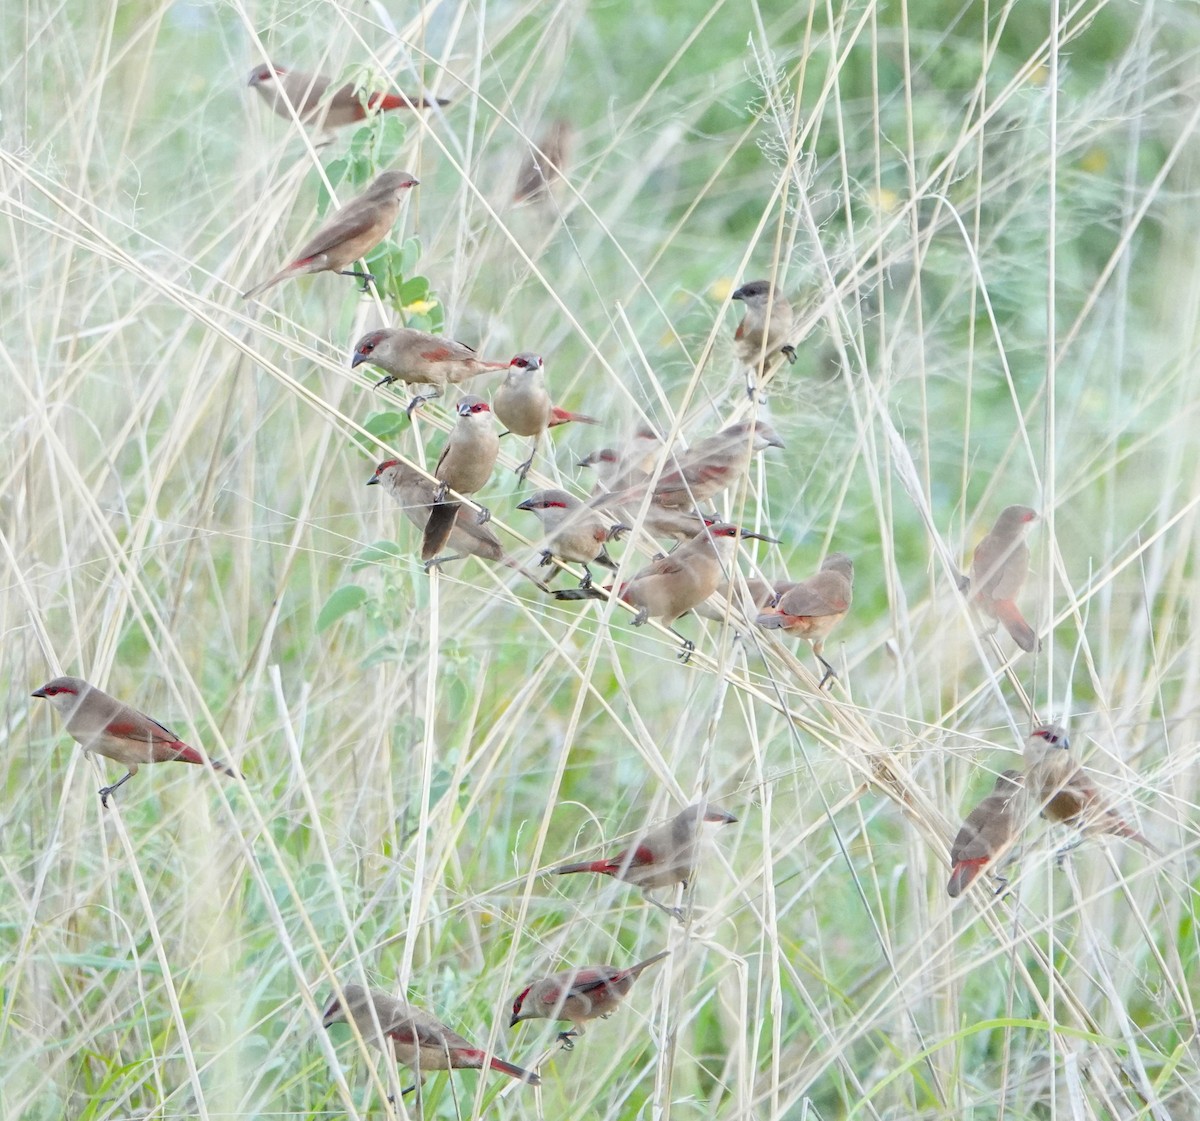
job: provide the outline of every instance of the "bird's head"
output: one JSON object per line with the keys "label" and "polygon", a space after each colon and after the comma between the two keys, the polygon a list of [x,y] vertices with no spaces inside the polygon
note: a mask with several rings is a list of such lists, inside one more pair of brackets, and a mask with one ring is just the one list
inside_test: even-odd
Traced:
{"label": "bird's head", "polygon": [[282,76],[288,71],[284,68],[268,62],[260,66],[251,73],[247,84],[252,87],[264,86],[274,81],[278,76]]}

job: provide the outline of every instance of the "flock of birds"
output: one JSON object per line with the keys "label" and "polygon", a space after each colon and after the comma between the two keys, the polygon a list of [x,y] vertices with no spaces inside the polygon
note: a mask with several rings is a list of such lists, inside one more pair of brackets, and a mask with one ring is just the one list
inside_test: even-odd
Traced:
{"label": "flock of birds", "polygon": [[[616,597],[635,608],[634,626],[656,617],[670,628],[689,611],[723,620],[731,617],[807,639],[824,670],[818,689],[837,677],[822,644],[852,605],[853,563],[843,552],[830,553],[814,576],[794,582],[743,578],[736,568],[737,541],[761,537],[702,509],[740,480],[759,451],[783,445],[768,423],[752,420],[731,425],[681,450],[667,449],[654,431],[639,428],[622,447],[597,450],[582,462],[596,471],[597,485],[587,497],[556,489],[538,490],[516,507],[540,517],[543,530],[542,564],[579,564],[584,571],[578,586],[553,593],[561,600]],[[422,533],[421,558],[430,567],[465,555],[510,564],[547,592],[549,585],[509,557],[488,525],[489,511],[473,501],[492,477],[501,444],[496,422],[533,443],[517,474],[523,482],[546,432],[565,422],[597,423],[553,404],[540,355],[522,352],[507,363],[482,360],[466,344],[403,327],[373,331],[356,342],[351,366],[367,363],[385,372],[377,386],[397,381],[431,388],[408,403],[408,412],[470,377],[506,371],[491,400],[464,394],[454,406],[457,417],[431,474],[397,458],[381,462],[368,483],[383,485]],[[1063,728],[1042,724],[1025,746],[1025,770],[999,774],[993,791],[971,811],[951,847],[950,896],[958,897],[987,869],[1004,891],[1003,870],[1016,854],[1015,844],[1032,811],[1088,833],[1110,833],[1148,845],[1073,758]],[[46,683],[32,695],[49,700],[80,747],[125,765],[126,775],[99,791],[102,804],[144,764],[175,761],[207,766],[236,777],[236,771],[184,742],[168,728],[78,677],[63,676]],[[338,984],[322,1015],[325,1027],[344,1020],[415,1073],[440,1069],[489,1067],[535,1085],[539,1076],[477,1048],[430,1014],[380,990]],[[405,171],[385,171],[358,197],[332,215],[289,264],[245,294],[251,297],[292,276],[327,271],[373,280],[353,266],[386,237],[417,178]],[[685,914],[648,893],[687,884],[697,871],[703,826],[733,823],[736,817],[710,802],[692,805],[666,823],[648,826],[614,857],[564,865],[556,873],[599,873],[640,887],[650,902],[683,920]],[[1016,605],[1030,562],[1025,536],[1037,513],[1027,506],[1009,506],[978,545],[962,589],[982,614],[1001,625],[1025,652],[1039,649],[1039,639]],[[571,969],[532,981],[513,999],[510,1026],[537,1017],[570,1023],[559,1037],[568,1048],[587,1021],[610,1014],[628,994],[640,974],[669,954],[663,951],[626,968],[602,965]],[[436,100],[331,87],[329,79],[268,64],[254,70],[249,83],[279,115],[327,130],[356,122],[375,112],[428,107]],[[731,295],[747,309],[733,339],[737,358],[754,379],[780,359],[794,361],[792,307],[767,279],[745,283]],[[620,571],[607,546],[630,532],[674,547],[609,589],[595,586],[591,565]],[[560,169],[542,153],[531,172],[546,186]],[[685,662],[694,644],[675,630]]]}

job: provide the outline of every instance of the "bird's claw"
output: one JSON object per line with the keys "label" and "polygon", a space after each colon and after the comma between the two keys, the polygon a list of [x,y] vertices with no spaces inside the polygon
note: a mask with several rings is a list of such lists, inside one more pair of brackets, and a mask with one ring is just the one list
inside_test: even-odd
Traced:
{"label": "bird's claw", "polygon": [[637,627],[644,625],[648,621],[649,617],[648,610],[643,607],[636,614],[631,621],[631,625]]}
{"label": "bird's claw", "polygon": [[392,383],[398,379],[393,374],[388,374],[372,385],[373,390]]}
{"label": "bird's claw", "polygon": [[619,540],[622,534],[633,531],[631,527],[622,523],[616,523],[607,530],[605,541]]}
{"label": "bird's claw", "polygon": [[532,457],[519,465],[515,470],[519,482],[523,484],[533,463]]}
{"label": "bird's claw", "polygon": [[434,494],[434,504],[438,504],[444,502],[449,488],[445,482],[441,482]]}
{"label": "bird's claw", "polygon": [[561,1044],[564,1051],[569,1051],[573,1050],[575,1045],[574,1040],[574,1031],[565,1031],[559,1033],[557,1038]]}
{"label": "bird's claw", "polygon": [[477,524],[481,525],[489,521],[492,516],[490,509],[481,506],[477,516]]}
{"label": "bird's claw", "polygon": [[553,561],[553,556],[550,550],[544,550],[540,555],[540,559],[538,563],[539,567],[549,566]]}
{"label": "bird's claw", "polygon": [[114,788],[110,786],[102,788],[98,791],[103,809],[109,809],[108,798]]}
{"label": "bird's claw", "polygon": [[683,639],[681,645],[681,649],[677,656],[681,663],[687,664],[695,649],[695,643],[688,639]]}
{"label": "bird's claw", "polygon": [[794,347],[790,344],[782,347],[781,352],[787,359],[790,364],[794,364],[797,360],[797,353]]}
{"label": "bird's claw", "polygon": [[584,576],[580,581],[578,587],[585,590],[591,588],[593,580],[591,571],[584,565]]}

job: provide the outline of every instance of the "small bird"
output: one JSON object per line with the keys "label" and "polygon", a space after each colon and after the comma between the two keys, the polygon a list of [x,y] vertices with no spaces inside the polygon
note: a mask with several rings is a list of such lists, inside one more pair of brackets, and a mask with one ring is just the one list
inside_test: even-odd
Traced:
{"label": "small bird", "polygon": [[302,123],[332,130],[364,120],[370,113],[403,109],[419,109],[450,104],[446,99],[421,97],[415,98],[402,94],[375,92],[363,97],[352,82],[340,87],[327,97],[331,79],[323,75],[291,70],[269,62],[252,71],[248,83],[278,116],[291,120],[290,104]]}
{"label": "small bird", "polygon": [[434,392],[412,397],[405,410],[410,417],[414,409],[424,402],[441,396],[445,387],[478,375],[508,368],[509,363],[488,361],[478,358],[474,350],[461,342],[409,328],[384,328],[367,333],[356,344],[351,363],[351,369],[366,361],[384,370],[387,375],[375,383],[375,388],[397,381],[435,386]]}
{"label": "small bird", "polygon": [[995,870],[999,893],[1008,883],[999,873],[1015,854],[1012,850],[1023,788],[1023,779],[1020,770],[1009,769],[997,776],[992,791],[968,814],[953,843],[950,855],[952,871],[947,888],[949,896],[956,899],[986,867],[1000,857],[1000,866]]}
{"label": "small bird", "polygon": [[[489,404],[482,397],[467,395],[459,401],[456,409],[459,419],[448,435],[433,473],[440,483],[425,529],[421,557],[426,562],[439,554],[445,546],[458,516],[461,504],[456,501],[444,502],[446,492],[451,489],[463,496],[471,496],[484,487],[490,478],[499,452],[499,436],[495,429]],[[478,516],[478,522],[487,522],[491,512],[483,508]]]}
{"label": "small bird", "polygon": [[589,872],[609,876],[629,883],[641,889],[649,902],[676,917],[683,917],[678,909],[665,906],[649,894],[653,889],[688,883],[696,872],[700,854],[701,828],[703,823],[728,824],[738,821],[735,816],[711,803],[701,802],[689,806],[668,822],[644,831],[614,857],[563,865],[553,870],[556,875]]}
{"label": "small bird", "polygon": [[779,594],[772,605],[757,617],[757,624],[765,629],[781,629],[809,640],[815,655],[824,669],[818,689],[837,676],[834,669],[823,657],[824,640],[845,616],[851,606],[853,583],[853,563],[845,553],[837,552],[828,555],[815,576],[792,584]]}
{"label": "small bird", "polygon": [[735,332],[735,348],[738,360],[743,366],[751,370],[761,370],[776,353],[783,353],[790,364],[797,360],[796,350],[788,341],[793,328],[793,310],[789,301],[781,295],[776,294],[769,280],[754,280],[746,283],[732,293],[731,299],[742,301],[745,306],[745,313]]}
{"label": "small bird", "polygon": [[[343,987],[345,1004],[334,994],[323,1012],[322,1026],[327,1029],[336,1023],[353,1021],[363,1039],[372,1042],[394,1057],[399,1065],[414,1069],[419,1079],[426,1071],[456,1069],[483,1069],[485,1065],[531,1085],[540,1085],[539,1076],[494,1056],[488,1056],[430,1014],[380,990],[365,988],[357,984],[348,984]],[[380,1030],[387,1043],[380,1039]]]}
{"label": "small bird", "polygon": [[964,583],[963,591],[973,588],[973,601],[986,616],[1001,623],[1017,644],[1027,652],[1039,651],[1041,643],[1033,630],[1024,618],[1015,601],[1027,577],[1030,553],[1024,539],[1029,526],[1037,517],[1037,512],[1028,506],[1012,505],[1003,510],[993,528],[978,544],[973,555],[970,580]]}
{"label": "small bird", "polygon": [[207,758],[163,725],[78,677],[62,676],[54,679],[32,693],[32,697],[48,699],[64,720],[67,731],[87,753],[94,752],[119,762],[127,768],[127,773],[115,783],[99,790],[102,806],[107,808],[109,795],[135,775],[142,764],[178,761],[205,766],[234,777],[238,774],[227,765]]}
{"label": "small bird", "polygon": [[739,612],[750,619],[756,619],[759,613],[778,597],[779,589],[758,576],[750,575],[745,578],[748,601],[742,596],[740,583],[733,573],[719,586],[715,593],[694,609],[697,615],[721,623],[726,620],[729,601],[733,599],[734,609],[731,617],[736,620]]}
{"label": "small bird", "polygon": [[598,425],[597,420],[589,416],[573,413],[554,405],[546,388],[541,356],[530,353],[520,353],[511,360],[506,378],[493,395],[492,408],[498,420],[513,434],[534,439],[530,455],[516,470],[519,480],[523,481],[533,463],[541,437],[549,428],[573,421]]}
{"label": "small bird", "polygon": [[573,1049],[575,1038],[583,1034],[585,1022],[609,1016],[625,998],[641,973],[669,955],[670,951],[664,950],[628,968],[620,969],[610,965],[589,966],[559,972],[531,983],[513,1001],[510,1028],[525,1020],[540,1018],[571,1022],[573,1028],[559,1033],[558,1038],[567,1050]]}
{"label": "small bird", "polygon": [[1109,834],[1135,841],[1156,852],[1155,848],[1140,832],[1123,820],[1089,775],[1070,754],[1070,743],[1065,731],[1060,725],[1044,724],[1035,728],[1026,742],[1024,756],[1026,767],[1025,784],[1044,819],[1065,824],[1081,830],[1080,840],[1090,834]]}
{"label": "small bird", "polygon": [[294,260],[269,279],[243,293],[243,298],[250,298],[293,276],[329,271],[362,279],[365,285],[375,277],[348,267],[363,257],[383,241],[398,217],[401,203],[411,188],[419,184],[419,180],[407,171],[387,171],[377,176],[365,192],[334,213],[303,247]]}
{"label": "small bird", "polygon": [[573,131],[570,121],[559,119],[553,122],[538,142],[537,147],[528,154],[519,171],[513,198],[514,202],[531,201],[549,198],[552,185],[560,178],[568,163],[573,137]]}
{"label": "small bird", "polygon": [[554,557],[582,564],[585,575],[579,587],[590,587],[593,577],[589,565],[595,563],[616,572],[618,565],[607,552],[606,543],[628,528],[615,523],[562,489],[550,489],[537,492],[518,505],[517,509],[534,513],[539,517],[546,535],[546,547],[542,554],[542,565],[549,565]]}
{"label": "small bird", "polygon": [[[520,572],[544,592],[549,592],[549,588],[533,574],[506,555],[499,539],[487,525],[479,523],[474,512],[461,506],[446,543],[453,555],[435,557],[425,563],[426,570],[468,556],[502,563]],[[421,473],[401,460],[391,459],[381,462],[366,485],[382,485],[399,504],[407,518],[423,532],[427,524],[430,510],[435,505],[438,487]]]}
{"label": "small bird", "polygon": [[[697,607],[716,591],[724,577],[731,571],[738,537],[770,541],[775,539],[725,523],[714,523],[703,528],[689,541],[681,545],[669,554],[654,560],[622,585],[617,593],[618,598],[639,608],[631,623],[635,626],[643,625],[649,618],[659,618],[680,640],[682,647],[679,658],[686,663],[695,649],[694,643],[676,631],[672,625],[678,618]],[[576,600],[586,598],[605,598],[595,588],[563,589],[554,593],[558,600]]]}
{"label": "small bird", "polygon": [[[768,447],[784,448],[783,443],[770,425],[763,421],[744,421],[728,426],[717,433],[699,441],[685,452],[676,456],[672,465],[666,465],[654,487],[652,501],[662,507],[693,510],[733,485],[748,470],[754,454]],[[650,482],[638,466],[633,472],[613,481],[611,498],[592,500],[597,504],[610,502],[620,505],[641,501]]]}

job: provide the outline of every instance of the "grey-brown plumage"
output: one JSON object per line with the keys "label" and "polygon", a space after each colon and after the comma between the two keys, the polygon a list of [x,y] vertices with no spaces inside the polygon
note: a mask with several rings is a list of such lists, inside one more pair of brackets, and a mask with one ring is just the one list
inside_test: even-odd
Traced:
{"label": "grey-brown plumage", "polygon": [[379,175],[365,192],[337,211],[301,249],[294,260],[269,279],[245,292],[242,298],[250,298],[293,276],[329,271],[370,280],[370,275],[347,268],[383,241],[398,217],[401,203],[411,188],[420,182],[406,171],[388,171]]}
{"label": "grey-brown plumage", "polygon": [[947,889],[950,897],[958,897],[986,867],[1000,858],[1002,868],[1010,852],[1019,821],[1023,784],[1021,771],[1007,770],[997,776],[992,790],[968,815],[956,836],[950,854],[952,870]]}
{"label": "grey-brown plumage", "polygon": [[749,281],[732,293],[731,299],[743,301],[746,313],[735,331],[735,348],[740,365],[750,369],[761,369],[776,353],[783,353],[789,362],[796,362],[796,351],[789,341],[793,328],[793,308],[785,296],[775,293],[769,280]]}
{"label": "grey-brown plumage", "polygon": [[[456,409],[459,419],[449,433],[433,473],[441,482],[437,502],[431,509],[424,536],[421,556],[426,562],[439,554],[445,546],[458,516],[461,504],[455,501],[443,501],[446,491],[452,490],[463,496],[471,496],[483,488],[491,477],[500,448],[499,437],[488,402],[478,396],[467,395],[460,400]],[[478,515],[480,522],[488,520],[491,513],[485,509]]]}
{"label": "grey-brown plumage", "polygon": [[291,120],[290,104],[301,122],[322,129],[335,129],[364,120],[370,113],[403,109],[416,109],[449,104],[444,98],[413,97],[403,94],[357,91],[353,83],[347,83],[329,92],[331,79],[324,75],[289,69],[269,62],[251,72],[248,84],[278,116]]}
{"label": "grey-brown plumage", "polygon": [[570,121],[559,119],[553,122],[539,140],[535,149],[531,150],[523,162],[518,174],[514,201],[538,200],[548,198],[553,183],[560,178],[568,164],[573,137],[573,131]]}
{"label": "grey-brown plumage", "polygon": [[615,571],[618,564],[608,555],[606,543],[625,529],[567,492],[560,489],[548,489],[536,492],[518,505],[517,509],[535,513],[541,521],[546,537],[542,564],[549,564],[554,557],[581,564],[585,572],[582,587],[590,586],[593,577],[588,565],[595,563]]}
{"label": "grey-brown plumage", "polygon": [[993,528],[978,544],[973,555],[970,583],[973,601],[984,615],[1002,624],[1017,644],[1028,653],[1040,649],[1040,641],[1021,613],[1015,601],[1023,586],[1028,573],[1030,553],[1024,539],[1029,526],[1037,517],[1037,512],[1028,506],[1014,505],[1003,509]]}
{"label": "grey-brown plumage", "polygon": [[788,585],[775,600],[774,604],[758,615],[757,624],[766,629],[780,629],[807,639],[825,671],[819,687],[835,675],[833,668],[823,657],[824,640],[847,613],[852,603],[853,577],[853,563],[845,553],[835,552],[827,556],[818,573],[807,579]]}
{"label": "grey-brown plumage", "polygon": [[479,1049],[430,1014],[380,990],[368,989],[356,984],[343,985],[345,1004],[334,994],[324,1011],[321,1024],[327,1029],[335,1023],[352,1021],[363,1038],[391,1054],[399,1064],[414,1070],[418,1075],[431,1070],[466,1069],[483,1069],[486,1057],[488,1067],[533,1085],[541,1084],[538,1075],[493,1056],[489,1058]]}
{"label": "grey-brown plumage", "polygon": [[628,995],[637,979],[644,970],[669,956],[670,951],[665,950],[622,970],[610,965],[588,966],[562,971],[533,982],[517,995],[513,1001],[510,1027],[529,1019],[548,1019],[571,1022],[572,1030],[560,1033],[559,1038],[568,1050],[573,1046],[573,1038],[583,1033],[583,1025],[592,1020],[610,1015]]}

